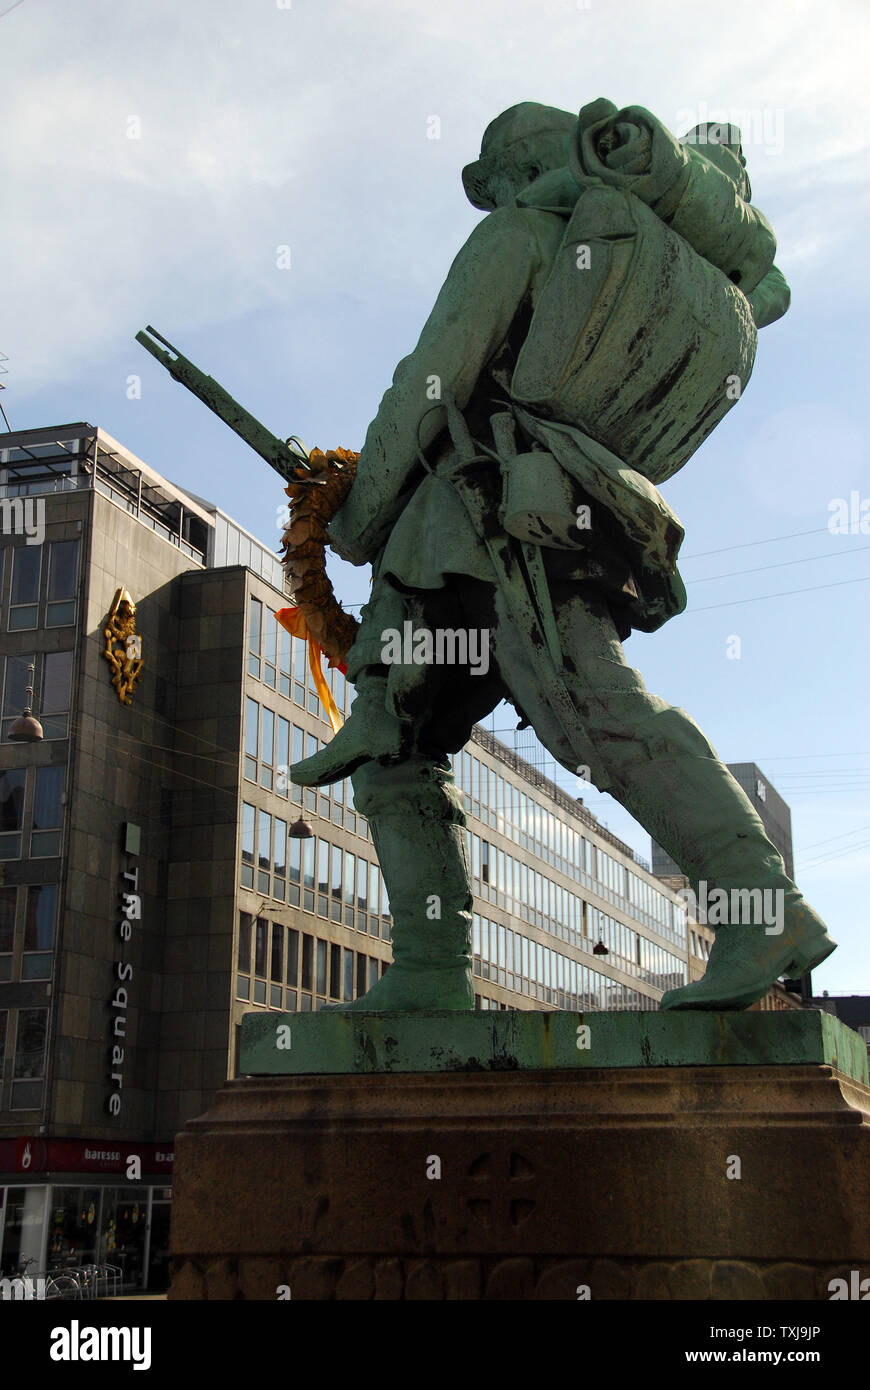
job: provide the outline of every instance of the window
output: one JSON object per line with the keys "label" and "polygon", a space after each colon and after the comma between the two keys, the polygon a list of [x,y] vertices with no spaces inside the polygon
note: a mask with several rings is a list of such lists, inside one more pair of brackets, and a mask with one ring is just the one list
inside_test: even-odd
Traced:
{"label": "window", "polygon": [[27,690],[30,666],[36,659],[32,653],[23,655],[6,657],[5,665],[5,677],[3,689],[2,714],[3,720],[2,733],[3,741],[7,741],[13,720],[20,716],[27,702]]}
{"label": "window", "polygon": [[317,846],[317,892],[326,896],[329,890],[329,856],[330,846],[324,839],[318,839]]}
{"label": "window", "polygon": [[356,871],[355,867],[356,863],[355,856],[351,853],[345,850],[344,855],[344,901],[346,905],[352,908],[354,904],[354,890]]}
{"label": "window", "polygon": [[373,914],[378,914],[380,910],[380,874],[379,867],[374,864],[369,864],[369,911]]}
{"label": "window", "polygon": [[261,809],[258,813],[258,837],[257,841],[258,869],[257,881],[259,892],[270,893],[271,847],[271,831],[272,819],[271,815]]}
{"label": "window", "polygon": [[299,934],[297,930],[287,928],[287,937],[286,981],[288,986],[295,990],[297,984],[299,960]]}
{"label": "window", "polygon": [[334,697],[337,708],[342,712],[345,710],[346,700],[347,685],[345,677],[341,671],[336,667],[334,670]]}
{"label": "window", "polygon": [[259,703],[247,696],[246,701],[245,730],[245,752],[244,775],[248,780],[257,781],[257,760],[259,744]]}
{"label": "window", "polygon": [[31,857],[47,857],[59,855],[60,850],[60,828],[62,821],[62,796],[65,770],[62,765],[36,768],[36,784],[33,814],[33,831],[31,837]]}
{"label": "window", "polygon": [[331,894],[333,901],[333,911],[332,915],[334,920],[340,920],[340,905],[342,898],[343,885],[342,864],[342,851],[340,847],[332,846],[332,855]]}
{"label": "window", "polygon": [[17,1034],[14,1059],[11,1109],[38,1109],[42,1103],[43,1083],[48,1013],[47,1009],[23,1009],[18,1012]]}
{"label": "window", "polygon": [[276,778],[276,790],[279,795],[286,798],[288,794],[288,770],[290,759],[289,749],[290,745],[290,725],[288,720],[278,715],[277,723]]}
{"label": "window", "polygon": [[13,549],[9,626],[10,631],[37,628],[38,604],[42,547],[24,544]]}
{"label": "window", "polygon": [[242,811],[242,826],[241,830],[242,852],[241,882],[243,886],[253,887],[254,842],[255,834],[255,807],[243,802]]}
{"label": "window", "polygon": [[304,842],[303,859],[303,885],[305,889],[313,891],[315,886],[315,842],[312,837]]}
{"label": "window", "polygon": [[341,945],[331,944],[329,954],[329,997],[336,1000],[341,999],[342,971],[341,966]]}
{"label": "window", "polygon": [[[6,982],[12,979],[12,971],[17,893],[17,887],[0,887],[0,982]],[[2,1079],[2,1049],[0,1049],[0,1079]]]}
{"label": "window", "polygon": [[46,615],[46,627],[74,624],[76,615],[76,575],[79,543],[76,539],[50,543],[49,573]]}
{"label": "window", "polygon": [[[283,941],[284,929],[281,924],[273,922],[272,927],[271,954],[271,968],[270,977],[273,982],[281,982],[283,978]],[[278,1005],[281,1002],[279,996]]]}
{"label": "window", "polygon": [[0,859],[15,859],[21,856],[21,832],[23,817],[26,773],[25,769],[8,769],[0,773]]}
{"label": "window", "polygon": [[304,933],[303,938],[301,988],[308,991],[312,991],[313,977],[313,949],[314,937]]}
{"label": "window", "polygon": [[261,739],[261,764],[260,783],[263,788],[271,791],[273,783],[273,771],[275,716],[273,711],[263,705],[262,712]]}
{"label": "window", "polygon": [[300,639],[294,638],[294,645],[295,652],[293,674],[297,683],[294,694],[295,701],[305,707],[305,695],[304,684],[306,680],[306,666],[307,644]]}
{"label": "window", "polygon": [[291,634],[280,624],[278,630],[279,654],[279,689],[282,696],[289,699],[291,695],[291,679],[292,671],[291,662],[292,640]]}
{"label": "window", "polygon": [[301,880],[302,842],[294,838],[290,840],[289,849],[289,877],[292,884],[298,885]]}
{"label": "window", "polygon": [[273,896],[284,902],[286,889],[287,859],[287,822],[276,817],[275,825],[273,859],[275,876],[273,884]]}
{"label": "window", "polygon": [[264,667],[263,676],[264,683],[272,689],[276,689],[277,675],[278,623],[271,609],[267,605],[265,615]]}
{"label": "window", "polygon": [[260,659],[262,626],[262,602],[252,597],[249,606],[249,655],[248,666],[249,674],[259,679],[261,672],[261,663]]}
{"label": "window", "polygon": [[21,980],[46,980],[51,978],[56,914],[57,884],[28,885],[24,934],[24,953],[22,957]]}
{"label": "window", "polygon": [[73,651],[68,651],[46,653],[44,658],[42,696],[37,712],[42,725],[45,739],[66,738],[68,731],[68,715],[70,708],[71,679]]}
{"label": "window", "polygon": [[316,944],[316,995],[326,997],[327,987],[327,941],[318,938]]}
{"label": "window", "polygon": [[240,911],[239,918],[239,933],[237,959],[237,969],[245,974],[250,973],[251,965],[251,935],[252,919],[250,914]]}

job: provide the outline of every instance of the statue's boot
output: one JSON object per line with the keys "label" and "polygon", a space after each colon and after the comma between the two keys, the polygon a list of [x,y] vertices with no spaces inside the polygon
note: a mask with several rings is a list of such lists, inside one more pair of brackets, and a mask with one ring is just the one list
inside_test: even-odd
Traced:
{"label": "statue's boot", "polygon": [[473,1010],[474,990],[471,967],[472,897],[469,884],[462,800],[452,783],[448,764],[414,756],[393,767],[369,761],[353,777],[355,808],[368,818],[373,841],[388,892],[392,919],[393,964],[365,995],[354,1002],[328,1007],[335,1011]]}
{"label": "statue's boot", "polygon": [[[717,926],[706,973],[701,980],[665,993],[660,1008],[742,1010],[761,998],[782,975],[795,978],[820,964],[836,948],[823,923],[786,873],[782,858],[765,833],[764,828],[747,797],[704,740],[709,756],[687,755],[634,763],[618,771],[612,791],[684,871],[697,894],[699,880],[705,880],[708,898],[716,888],[728,892],[729,916],[746,917],[748,899],[734,900],[732,891],[762,889],[761,901],[755,897],[749,921],[725,921]],[[758,906],[768,919],[759,921]]]}
{"label": "statue's boot", "polygon": [[410,724],[398,718],[386,706],[387,679],[365,672],[358,678],[355,697],[348,719],[323,750],[290,766],[289,778],[292,783],[307,787],[321,786],[341,781],[371,759],[397,761],[402,755],[411,735]]}

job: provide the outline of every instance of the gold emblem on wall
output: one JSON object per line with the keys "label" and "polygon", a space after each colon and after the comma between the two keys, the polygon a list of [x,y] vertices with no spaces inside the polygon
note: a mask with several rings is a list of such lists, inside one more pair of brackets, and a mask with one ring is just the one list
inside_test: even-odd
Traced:
{"label": "gold emblem on wall", "polygon": [[104,655],[113,668],[112,683],[122,704],[132,704],[132,695],[143,668],[141,636],[135,632],[136,606],[127,590],[120,587],[117,592],[104,629],[106,644]]}

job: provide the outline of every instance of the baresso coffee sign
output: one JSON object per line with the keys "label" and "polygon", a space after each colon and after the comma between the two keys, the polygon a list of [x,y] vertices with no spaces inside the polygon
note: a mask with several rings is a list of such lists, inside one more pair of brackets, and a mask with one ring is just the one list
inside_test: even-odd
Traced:
{"label": "baresso coffee sign", "polygon": [[0,1139],[0,1172],[27,1175],[54,1173],[97,1173],[129,1175],[132,1161],[138,1159],[141,1175],[167,1178],[171,1176],[174,1157],[172,1141],[139,1143],[108,1140],[45,1139],[35,1135],[6,1140]]}
{"label": "baresso coffee sign", "polygon": [[[130,1051],[127,1041],[128,1010],[130,1005],[130,991],[134,975],[132,963],[126,958],[135,926],[142,922],[142,907],[139,889],[139,866],[134,862],[138,854],[138,828],[125,825],[124,852],[127,864],[120,870],[119,897],[119,913],[115,928],[117,940],[116,955],[113,964],[113,990],[109,1003],[109,1058],[108,1073],[110,1088],[106,1098],[106,1107],[110,1115],[117,1118],[121,1115],[125,1070]],[[134,837],[130,833],[134,828],[137,832]]]}

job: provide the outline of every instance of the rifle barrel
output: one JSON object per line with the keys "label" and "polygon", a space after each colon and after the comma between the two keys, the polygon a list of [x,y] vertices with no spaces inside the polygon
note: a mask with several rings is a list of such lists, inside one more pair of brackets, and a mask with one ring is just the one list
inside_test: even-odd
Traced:
{"label": "rifle barrel", "polygon": [[202,372],[149,324],[146,329],[136,334],[136,340],[179,382],[201,401],[277,471],[285,481],[297,481],[301,472],[310,470],[307,457],[273,434],[228,394],[215,379]]}

